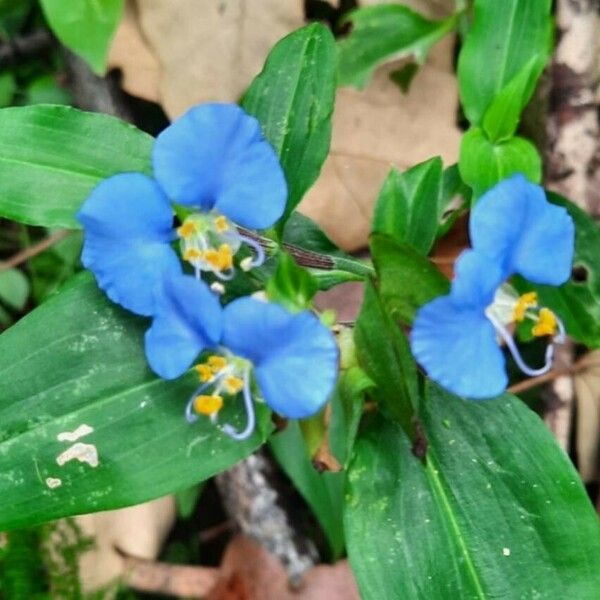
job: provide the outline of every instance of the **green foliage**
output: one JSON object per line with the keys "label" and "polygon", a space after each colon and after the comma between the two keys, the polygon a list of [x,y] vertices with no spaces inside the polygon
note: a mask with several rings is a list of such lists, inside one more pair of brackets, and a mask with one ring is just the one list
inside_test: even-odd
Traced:
{"label": "green foliage", "polygon": [[437,232],[439,219],[438,210],[442,185],[442,161],[438,156],[417,165],[401,174],[395,167],[390,171],[380,192],[375,208],[372,228],[375,233],[386,234],[400,243],[406,243],[426,255],[432,247]]}
{"label": "green foliage", "polygon": [[372,285],[367,285],[363,306],[356,323],[355,337],[357,356],[361,367],[375,385],[370,395],[377,402],[384,413],[399,423],[410,436],[414,436],[414,425],[413,421],[414,409],[418,394],[417,373],[416,366],[412,358],[406,337],[388,313],[383,302]]}
{"label": "green foliage", "polygon": [[11,104],[15,93],[17,89],[17,84],[14,76],[11,72],[7,71],[0,74],[0,108],[3,108]]}
{"label": "green foliage", "polygon": [[482,127],[491,142],[501,142],[510,138],[515,132],[523,109],[533,93],[537,80],[542,72],[548,56],[535,55],[495,96],[485,112],[482,123]]}
{"label": "green foliage", "polygon": [[421,426],[429,444],[425,461],[419,460],[411,450],[411,444],[398,426],[374,414],[359,432],[348,476],[345,524],[349,557],[364,600],[395,600],[399,598],[575,598],[586,600],[595,598],[600,584],[600,534],[597,518],[575,470],[540,419],[514,397],[507,394],[491,402],[467,402],[429,384],[420,410]]}
{"label": "green foliage", "polygon": [[400,243],[382,234],[372,234],[371,239],[371,250],[376,268],[379,281],[379,290],[383,301],[393,318],[400,320],[403,324],[411,324],[419,307],[437,296],[447,293],[449,289],[449,282],[434,265],[425,257],[411,246],[405,243]]}
{"label": "green foliage", "polygon": [[375,68],[383,62],[413,55],[418,63],[423,63],[431,47],[456,26],[456,14],[442,21],[430,21],[405,6],[394,4],[382,4],[353,10],[343,21],[352,25],[351,33],[338,43],[339,55],[338,80],[340,85],[353,85],[359,87],[365,86]]}
{"label": "green foliage", "polygon": [[464,182],[471,186],[476,197],[480,195],[500,181],[516,173],[522,173],[532,182],[539,183],[542,175],[541,159],[536,149],[530,141],[520,137],[512,137],[501,142],[491,142],[480,128],[474,126],[463,136],[461,144],[459,165],[460,173]]}
{"label": "green foliage", "polygon": [[81,0],[66,3],[62,0],[39,0],[50,27],[63,44],[86,60],[94,72],[100,75],[104,74],[109,47],[123,11],[124,0]]}
{"label": "green foliage", "polygon": [[564,324],[569,335],[576,341],[584,344],[591,348],[600,348],[600,230],[596,221],[573,203],[555,193],[549,193],[548,197],[554,203],[565,207],[573,219],[576,228],[574,270],[571,279],[559,287],[536,285],[520,281],[519,288],[524,291],[533,289],[537,291],[541,304],[548,307],[559,315]]}
{"label": "green foliage", "polygon": [[0,272],[0,302],[4,303],[13,309],[18,311],[23,310],[30,292],[29,281],[21,271],[17,269],[9,269]]}
{"label": "green foliage", "polygon": [[273,436],[270,440],[270,446],[276,459],[313,511],[327,537],[333,557],[338,558],[344,550],[344,541],[342,520],[344,475],[340,473],[321,473],[317,472],[310,458],[299,424],[295,422],[288,422],[284,431]]}
{"label": "green foliage", "polygon": [[274,274],[268,281],[266,287],[267,296],[272,300],[281,304],[289,310],[295,312],[303,310],[310,307],[312,299],[318,290],[318,282],[306,269],[299,267],[291,256],[285,252],[281,252],[278,256],[277,266]]}
{"label": "green foliage", "polygon": [[84,112],[69,107],[42,105],[23,108],[8,108],[0,110],[0,216],[24,223],[49,227],[79,228],[75,214],[94,186],[106,177],[120,172],[131,171],[151,172],[150,161],[152,138],[134,127],[110,116]]}
{"label": "green foliage", "polygon": [[295,31],[278,42],[269,54],[263,70],[253,82],[242,99],[242,105],[246,111],[258,118],[262,125],[264,134],[278,153],[288,184],[288,199],[284,219],[288,217],[318,176],[329,149],[331,134],[331,117],[333,110],[335,90],[336,50],[332,34],[325,26],[315,23]]}
{"label": "green foliage", "polygon": [[[459,56],[458,72],[460,95],[464,111],[471,124],[479,126],[493,101],[498,104],[492,111],[497,117],[501,111],[510,112],[506,106],[512,106],[512,113],[518,105],[517,113],[529,98],[541,69],[550,52],[552,24],[550,14],[551,0],[531,0],[524,2],[517,0],[475,0],[474,19]],[[502,119],[497,123],[493,123],[489,117],[487,126],[505,133],[514,119]],[[512,85],[512,91],[506,91]],[[503,99],[497,100],[500,95]]]}
{"label": "green foliage", "polygon": [[[144,355],[142,335],[147,325],[146,320],[130,315],[107,300],[87,273],[77,278],[66,288],[0,336],[0,453],[0,493],[4,500],[0,508],[0,530],[32,524],[67,515],[119,507],[141,502],[196,483],[226,468],[247,455],[260,444],[267,429],[268,411],[259,412],[260,432],[244,443],[231,440],[206,419],[190,427],[183,415],[185,404],[198,385],[196,377],[191,375],[175,381],[158,380],[148,369]],[[59,434],[74,431],[84,424],[94,430],[78,441],[79,446],[58,439]],[[242,406],[226,406],[220,418],[238,425],[244,418]],[[73,459],[61,464],[69,449],[83,460]]]}

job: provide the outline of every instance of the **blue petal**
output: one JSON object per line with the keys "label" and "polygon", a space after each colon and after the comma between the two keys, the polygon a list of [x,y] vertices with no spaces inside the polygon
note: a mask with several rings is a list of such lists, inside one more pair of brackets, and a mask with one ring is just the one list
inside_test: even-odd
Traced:
{"label": "blue petal", "polygon": [[437,298],[420,309],[415,320],[411,334],[411,349],[418,362],[423,366],[430,378],[456,394],[470,399],[481,399],[493,397],[503,392],[507,384],[504,358],[497,342],[494,327],[481,310],[459,306],[448,296]]}
{"label": "blue petal", "polygon": [[248,359],[254,364],[257,382],[267,404],[278,413],[289,418],[305,418],[317,412],[325,403],[333,390],[337,376],[338,352],[336,341],[331,333],[315,316],[308,312],[292,314],[277,304],[262,302],[248,297],[235,300],[224,309],[223,344],[236,354]]}
{"label": "blue petal", "polygon": [[149,316],[154,313],[155,293],[165,273],[177,273],[181,271],[181,265],[170,243],[173,238],[173,214],[167,199],[154,180],[139,173],[124,173],[105,179],[94,189],[77,214],[77,218],[84,228],[83,264],[95,274],[98,284],[113,301],[138,314]]}
{"label": "blue petal", "polygon": [[284,211],[287,195],[287,185],[275,151],[263,137],[258,121],[233,104],[205,104],[193,108],[177,120],[159,135],[154,145],[153,160],[155,176],[174,202],[206,210],[214,208],[238,224],[248,228],[259,229],[268,227],[277,221]]}
{"label": "blue petal", "polygon": [[148,361],[154,372],[164,379],[173,379],[183,374],[204,349],[216,346],[221,335],[222,323],[222,310],[217,298],[204,283],[190,276],[180,275],[166,277],[157,301],[156,314],[151,327],[147,332],[145,338],[145,348]]}
{"label": "blue petal", "polygon": [[455,264],[455,277],[452,283],[451,296],[456,305],[484,309],[492,303],[496,291],[504,279],[504,275],[498,264],[489,259],[487,255],[471,250],[466,250],[460,255]]}
{"label": "blue petal", "polygon": [[564,208],[548,203],[543,188],[529,182],[521,175],[516,175],[501,182],[481,197],[471,213],[470,226],[471,243],[475,250],[486,254],[501,265],[506,275],[517,273],[536,283],[560,285],[570,276],[574,250],[574,228],[572,220]]}

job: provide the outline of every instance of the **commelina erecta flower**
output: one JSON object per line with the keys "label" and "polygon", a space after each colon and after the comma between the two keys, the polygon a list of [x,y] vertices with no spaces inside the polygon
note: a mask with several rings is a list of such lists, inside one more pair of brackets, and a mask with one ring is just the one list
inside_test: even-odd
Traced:
{"label": "commelina erecta flower", "polygon": [[186,413],[189,421],[197,420],[198,414],[207,415],[215,422],[226,398],[242,394],[247,416],[246,428],[238,432],[230,423],[222,426],[224,432],[235,439],[245,439],[253,432],[255,425],[253,395],[259,394],[271,409],[288,418],[305,418],[320,410],[333,390],[337,375],[338,349],[332,333],[311,312],[290,313],[280,305],[246,297],[236,299],[223,308],[204,282],[187,275],[168,275],[164,280],[161,293],[157,295],[156,313],[151,328],[147,331],[145,341],[146,354],[151,367],[161,378],[170,379],[178,377],[188,370],[203,350],[213,350],[204,362],[194,365],[201,383],[188,402]]}
{"label": "commelina erecta flower", "polygon": [[[166,128],[156,139],[152,152],[153,178],[140,173],[124,173],[105,179],[92,192],[77,215],[85,230],[82,263],[95,274],[99,285],[113,301],[138,314],[149,316],[154,314],[155,296],[165,275],[181,273],[181,265],[172,245],[179,238],[182,257],[192,265],[197,277],[207,270],[223,281],[234,276],[234,256],[244,243],[253,248],[253,255],[241,261],[240,266],[246,270],[259,265],[264,261],[264,252],[255,241],[239,233],[236,224],[250,229],[264,229],[274,224],[283,214],[287,196],[286,182],[275,151],[263,137],[258,121],[234,104],[205,104],[193,108]],[[179,227],[173,228],[173,204],[183,207],[187,216]]]}
{"label": "commelina erecta flower", "polygon": [[[464,251],[455,264],[455,277],[448,295],[436,298],[418,310],[411,334],[411,348],[414,355],[432,379],[456,394],[473,399],[494,397],[503,392],[508,382],[504,358],[499,342],[504,342],[521,370],[530,377],[543,374],[551,368],[555,343],[564,341],[564,328],[555,314],[538,304],[535,291],[518,296],[501,284],[512,275],[517,274],[534,283],[558,286],[569,278],[574,254],[574,225],[566,210],[548,202],[542,188],[529,182],[519,174],[501,182],[481,197],[471,212],[469,227],[472,249]],[[531,320],[533,336],[549,338],[544,365],[536,369],[526,365],[506,325]]]}

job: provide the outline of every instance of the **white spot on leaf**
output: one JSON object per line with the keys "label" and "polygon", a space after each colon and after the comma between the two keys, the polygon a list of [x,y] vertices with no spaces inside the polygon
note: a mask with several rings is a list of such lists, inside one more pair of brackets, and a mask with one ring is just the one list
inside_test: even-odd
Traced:
{"label": "white spot on leaf", "polygon": [[92,467],[97,467],[99,463],[98,454],[95,444],[86,444],[78,441],[58,456],[56,460],[58,465],[62,466],[66,463],[74,459],[88,464]]}
{"label": "white spot on leaf", "polygon": [[54,489],[62,485],[62,480],[59,478],[49,477],[47,478],[46,478],[45,482],[48,488],[53,489]]}
{"label": "white spot on leaf", "polygon": [[62,432],[57,435],[58,441],[75,442],[82,437],[88,435],[94,431],[92,427],[86,424],[83,424],[76,428],[73,432]]}
{"label": "white spot on leaf", "polygon": [[502,552],[504,556],[510,556],[511,552],[509,548],[505,547],[506,548],[503,548]]}

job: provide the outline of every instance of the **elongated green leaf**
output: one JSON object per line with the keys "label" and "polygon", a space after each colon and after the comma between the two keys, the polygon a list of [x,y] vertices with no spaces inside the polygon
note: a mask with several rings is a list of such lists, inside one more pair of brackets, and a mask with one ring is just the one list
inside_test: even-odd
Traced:
{"label": "elongated green leaf", "polygon": [[423,63],[431,47],[456,26],[456,15],[441,21],[431,21],[405,6],[394,4],[382,4],[353,10],[344,20],[352,25],[351,33],[338,43],[339,55],[339,64],[338,75],[340,85],[354,85],[362,88],[368,81],[373,71],[378,65],[387,60],[395,60],[408,55],[414,55],[417,61]]}
{"label": "elongated green leaf", "polygon": [[328,539],[333,557],[338,558],[344,549],[344,538],[342,520],[344,473],[318,473],[310,460],[300,428],[297,422],[289,422],[285,430],[270,439],[270,446],[278,462],[312,509]]}
{"label": "elongated green leaf", "polygon": [[355,333],[356,351],[359,363],[362,368],[375,385],[370,394],[384,412],[399,423],[409,435],[413,436],[413,424],[412,419],[418,395],[416,366],[411,354],[406,337],[389,315],[381,299],[372,285],[367,284],[364,301],[356,325]]}
{"label": "elongated green leaf", "polygon": [[125,0],[78,0],[74,2],[64,2],[64,0],[40,0],[47,21],[53,31],[63,44],[86,60],[97,74],[104,74],[109,47],[121,17]]}
{"label": "elongated green leaf", "polygon": [[327,236],[323,231],[313,220],[295,210],[286,222],[284,227],[282,239],[284,243],[295,245],[307,250],[348,258],[352,258],[338,248]]}
{"label": "elongated green leaf", "polygon": [[42,105],[27,107],[0,109],[0,216],[29,224],[50,227],[80,228],[74,215],[94,187],[101,180],[116,173],[130,171],[151,172],[150,157],[153,139],[136,128],[110,116],[85,112],[63,106]]}
{"label": "elongated green leaf", "polygon": [[600,533],[597,518],[575,470],[539,418],[514,397],[505,395],[496,400],[476,403],[459,399],[431,385],[422,408],[422,425],[429,442],[426,463],[416,458],[400,428],[374,415],[360,431],[348,475],[345,527],[350,560],[364,600],[430,599],[469,598],[484,600],[495,598],[595,599],[600,588]]}
{"label": "elongated green leaf", "polygon": [[336,49],[331,31],[321,24],[315,22],[292,33],[280,41],[270,52],[263,70],[251,84],[242,101],[242,107],[260,121],[265,135],[278,153],[287,181],[289,190],[285,218],[289,215],[318,176],[329,149],[331,134],[331,116],[333,110],[335,91]]}
{"label": "elongated green leaf", "polygon": [[465,183],[471,186],[476,197],[480,195],[500,181],[516,173],[522,173],[532,182],[539,183],[542,175],[541,159],[536,149],[530,141],[520,137],[513,137],[505,141],[494,143],[489,140],[480,128],[471,128],[463,137],[460,150],[459,170],[462,178]]}
{"label": "elongated green leaf", "polygon": [[[458,72],[461,101],[467,117],[474,126],[480,124],[486,110],[494,99],[505,86],[515,78],[535,56],[542,57],[542,62],[550,55],[552,23],[550,15],[551,0],[501,0],[476,0],[473,24],[459,56]],[[531,90],[535,82],[535,78],[528,82]]]}
{"label": "elongated green leaf", "polygon": [[432,299],[449,291],[449,282],[435,266],[425,257],[409,245],[400,243],[386,235],[378,234],[372,234],[370,244],[371,250],[379,279],[379,289],[383,302],[393,318],[398,319],[406,324],[411,324],[418,308]]}
{"label": "elongated green leaf", "polygon": [[386,234],[402,243],[408,243],[426,256],[433,244],[438,226],[439,216],[438,209],[442,183],[442,161],[438,156],[417,165],[402,173],[393,168],[388,175],[379,194],[373,218],[373,232]]}
{"label": "elongated green leaf", "polygon": [[[68,515],[120,507],[137,503],[185,488],[226,468],[247,455],[260,444],[262,436],[256,432],[248,442],[237,443],[224,435],[205,418],[190,426],[183,417],[185,404],[197,386],[197,378],[189,375],[174,381],[159,380],[148,370],[143,351],[143,334],[148,321],[130,315],[107,301],[87,272],[78,277],[62,291],[0,336],[0,496],[0,529],[19,527]],[[231,404],[220,417],[241,426],[244,418],[242,406]]]}
{"label": "elongated green leaf", "polygon": [[574,267],[572,278],[560,287],[536,285],[522,282],[520,290],[536,289],[541,304],[548,307],[559,315],[571,338],[592,348],[600,348],[600,229],[594,219],[568,200],[554,193],[547,193],[551,202],[565,207],[574,220],[576,231]]}

